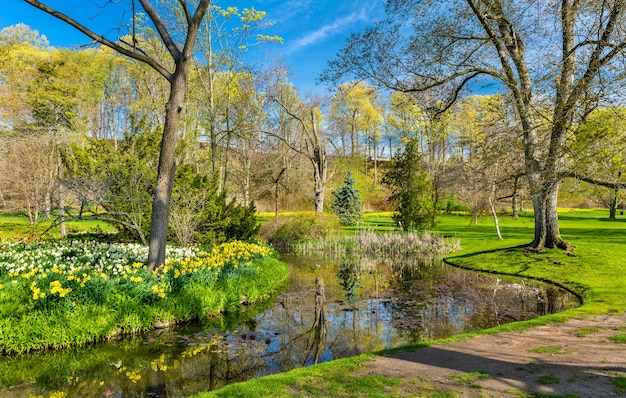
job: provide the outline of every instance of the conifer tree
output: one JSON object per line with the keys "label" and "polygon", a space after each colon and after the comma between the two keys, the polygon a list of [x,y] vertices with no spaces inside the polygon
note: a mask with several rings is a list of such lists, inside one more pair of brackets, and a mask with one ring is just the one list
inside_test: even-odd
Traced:
{"label": "conifer tree", "polygon": [[334,192],[334,199],[333,208],[342,225],[356,225],[362,217],[361,210],[361,198],[354,186],[355,180],[350,172],[348,171],[344,179],[344,185]]}
{"label": "conifer tree", "polygon": [[391,199],[395,206],[394,221],[405,231],[416,229],[427,229],[435,226],[435,213],[432,195],[432,184],[426,172],[422,170],[422,161],[417,149],[417,144],[415,140],[409,140],[404,151],[398,152],[394,158],[390,169],[382,181],[392,190]]}

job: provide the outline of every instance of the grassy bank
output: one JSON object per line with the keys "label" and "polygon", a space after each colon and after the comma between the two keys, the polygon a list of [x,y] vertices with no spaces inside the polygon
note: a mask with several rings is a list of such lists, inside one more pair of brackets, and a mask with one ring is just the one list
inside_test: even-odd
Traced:
{"label": "grassy bank", "polygon": [[[498,242],[492,219],[487,217],[480,220],[478,225],[470,225],[469,215],[444,215],[439,218],[439,223],[434,232],[447,236],[460,238],[463,249],[448,256],[446,260],[450,263],[468,268],[550,280],[572,289],[584,297],[584,304],[578,308],[524,322],[508,324],[500,327],[448,339],[455,340],[485,333],[493,333],[504,330],[522,329],[551,322],[560,322],[571,318],[595,314],[617,314],[626,312],[626,275],[623,258],[626,239],[626,218],[618,216],[616,221],[608,221],[608,211],[592,210],[561,210],[560,215],[562,236],[576,246],[573,255],[551,249],[540,253],[528,253],[523,246],[531,241],[533,236],[533,219],[531,214],[525,214],[516,221],[504,216],[499,220],[504,240]],[[269,395],[279,397],[304,396],[333,396],[337,397],[360,396],[388,396],[390,387],[399,381],[371,375],[355,376],[355,370],[373,354],[358,356],[229,386],[217,391],[200,394],[201,397],[255,397]],[[363,227],[378,230],[393,230],[393,223],[387,214],[375,213],[366,215]],[[350,390],[351,386],[359,386],[357,390]]]}
{"label": "grassy bank", "polygon": [[574,310],[552,316],[555,319],[567,318],[581,314],[599,314],[622,313],[626,311],[626,276],[623,258],[626,240],[626,216],[620,216],[614,221],[608,220],[608,211],[598,210],[562,210],[559,214],[561,232],[565,240],[575,245],[573,253],[569,254],[560,250],[547,250],[540,253],[530,253],[523,247],[533,239],[533,217],[528,214],[518,220],[503,218],[501,222],[504,241],[496,241],[493,224],[490,219],[485,219],[479,226],[468,226],[466,217],[460,216],[446,216],[438,229],[440,233],[458,235],[461,239],[462,250],[448,256],[445,260],[455,265],[478,270],[545,279],[558,283],[581,294],[584,300],[584,305]]}
{"label": "grassy bank", "polygon": [[26,242],[3,241],[0,246],[0,353],[18,353],[51,348],[55,349],[80,346],[95,342],[188,321],[216,317],[226,312],[237,312],[243,307],[266,299],[279,290],[288,277],[288,267],[274,258],[271,249],[264,245],[236,242],[219,245],[209,250],[194,248],[170,250],[166,263],[152,273],[144,266],[148,249],[139,245],[111,244],[85,241],[45,240]]}

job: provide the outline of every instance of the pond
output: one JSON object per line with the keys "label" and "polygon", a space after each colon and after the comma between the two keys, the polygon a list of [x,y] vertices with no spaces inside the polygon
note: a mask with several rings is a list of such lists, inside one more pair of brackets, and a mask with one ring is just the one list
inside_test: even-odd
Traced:
{"label": "pond", "polygon": [[528,319],[541,314],[557,312],[580,304],[573,295],[552,286],[519,279],[504,279],[456,269],[441,263],[422,265],[367,259],[346,258],[339,260],[285,257],[285,261],[291,265],[291,278],[287,290],[263,306],[253,308],[237,317],[226,317],[217,324],[190,325],[169,330],[160,330],[138,338],[101,344],[85,348],[0,358],[0,396],[27,397],[34,395],[96,397],[185,397],[201,391],[216,389],[231,383],[325,361],[490,327],[512,321]]}

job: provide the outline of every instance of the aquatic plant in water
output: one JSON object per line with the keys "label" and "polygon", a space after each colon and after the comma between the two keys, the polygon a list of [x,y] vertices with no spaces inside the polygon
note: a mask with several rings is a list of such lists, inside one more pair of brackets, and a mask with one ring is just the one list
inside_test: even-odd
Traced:
{"label": "aquatic plant in water", "polygon": [[459,239],[446,239],[442,236],[431,234],[427,232],[421,234],[414,232],[394,232],[378,233],[371,231],[363,231],[354,235],[331,236],[323,238],[306,240],[294,245],[294,251],[300,255],[321,254],[325,256],[335,257],[347,254],[370,256],[378,258],[418,257],[424,259],[434,259],[460,249]]}

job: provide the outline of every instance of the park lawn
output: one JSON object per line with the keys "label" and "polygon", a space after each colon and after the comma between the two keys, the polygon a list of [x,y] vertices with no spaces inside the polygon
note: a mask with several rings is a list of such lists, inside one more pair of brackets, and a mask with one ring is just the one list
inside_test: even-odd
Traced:
{"label": "park lawn", "polygon": [[[525,213],[517,221],[503,215],[499,220],[503,238],[502,242],[497,240],[493,219],[489,217],[480,217],[478,225],[470,225],[470,216],[459,214],[440,215],[437,227],[433,231],[461,241],[462,249],[448,256],[445,260],[452,264],[478,270],[545,279],[563,285],[584,297],[584,304],[577,308],[523,322],[508,324],[499,327],[445,339],[451,341],[476,335],[514,329],[519,330],[552,322],[562,322],[568,319],[595,314],[618,314],[626,312],[626,265],[623,258],[626,253],[626,216],[619,216],[617,221],[608,221],[608,210],[576,210],[564,209],[559,212],[560,226],[563,238],[576,246],[572,254],[557,250],[549,250],[539,253],[530,253],[523,247],[532,241],[534,223],[532,214]],[[258,397],[271,392],[271,396],[282,397],[319,395],[341,397],[355,396],[345,385],[360,385],[359,396],[386,396],[398,380],[369,375],[360,377],[353,376],[356,368],[374,354],[364,354],[356,357],[343,359],[228,386],[217,391],[202,393],[199,397]],[[381,231],[392,229],[393,224],[388,217],[388,213],[367,213],[364,218],[363,227]],[[417,346],[397,348],[412,349]]]}
{"label": "park lawn", "polygon": [[[27,216],[23,214],[13,213],[2,213],[0,216],[0,239],[18,239],[31,236],[38,237],[44,233],[44,237],[60,238],[60,231],[58,225],[51,228],[53,220],[42,220],[35,225],[30,225]],[[66,222],[66,226],[69,233],[94,232],[108,232],[112,233],[117,230],[111,225],[103,221],[95,220],[72,220]]]}

